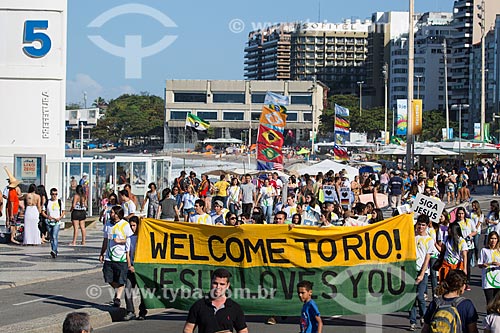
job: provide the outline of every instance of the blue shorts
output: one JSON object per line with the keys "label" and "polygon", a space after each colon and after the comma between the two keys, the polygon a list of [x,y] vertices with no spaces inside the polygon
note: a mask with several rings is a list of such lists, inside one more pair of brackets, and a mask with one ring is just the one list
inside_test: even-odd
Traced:
{"label": "blue shorts", "polygon": [[194,208],[191,208],[187,209],[183,209],[184,216],[185,215],[193,215],[195,213],[195,209]]}

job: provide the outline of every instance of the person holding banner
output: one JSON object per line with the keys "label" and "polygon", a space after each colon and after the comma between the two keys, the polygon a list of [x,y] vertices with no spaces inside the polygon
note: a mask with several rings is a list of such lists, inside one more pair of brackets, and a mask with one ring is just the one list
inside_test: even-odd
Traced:
{"label": "person holding banner", "polygon": [[482,270],[482,286],[486,301],[488,305],[499,292],[500,285],[496,279],[500,270],[500,249],[499,234],[495,231],[491,231],[487,237],[487,246],[481,250],[480,256],[478,261],[478,265]]}
{"label": "person holding banner", "polygon": [[246,323],[244,314],[239,304],[226,296],[226,292],[230,286],[230,273],[226,269],[220,268],[214,271],[211,278],[211,289],[208,296],[197,301],[191,307],[185,324],[183,329],[183,333],[193,333],[196,327],[198,327],[198,333],[233,332],[233,328],[238,333],[248,333],[248,328]]}
{"label": "person holding banner", "polygon": [[113,306],[117,307],[121,307],[121,297],[123,293],[127,279],[128,265],[127,266],[126,247],[127,239],[133,235],[133,233],[128,222],[124,218],[124,211],[122,207],[118,206],[114,206],[111,210],[110,217],[112,218],[106,224],[103,229],[104,236],[101,250],[99,258],[100,262],[104,263],[103,272],[105,282],[110,284],[116,291],[113,301]]}
{"label": "person holding banner", "polygon": [[430,257],[434,249],[434,240],[427,233],[427,227],[430,221],[429,216],[422,214],[418,216],[415,229],[416,254],[417,258],[416,262],[418,275],[415,281],[417,288],[417,294],[416,299],[410,311],[410,324],[409,331],[416,331],[417,307],[417,303],[418,303],[421,320],[421,324],[423,325],[423,317],[426,311],[426,304],[424,296],[427,289]]}

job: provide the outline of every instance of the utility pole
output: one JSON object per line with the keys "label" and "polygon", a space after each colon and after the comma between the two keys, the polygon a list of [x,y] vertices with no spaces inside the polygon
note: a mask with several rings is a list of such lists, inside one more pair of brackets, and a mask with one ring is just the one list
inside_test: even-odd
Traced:
{"label": "utility pole", "polygon": [[408,86],[407,90],[408,95],[407,100],[407,137],[406,166],[408,172],[413,166],[413,121],[412,116],[413,100],[414,86],[413,88],[414,78],[414,0],[409,0],[409,25],[408,48]]}
{"label": "utility pole", "polygon": [[480,11],[478,15],[479,19],[480,19],[479,23],[481,30],[481,99],[480,136],[480,140],[483,141],[485,140],[484,134],[485,118],[485,106],[486,102],[485,83],[485,2],[486,1],[482,0],[480,5],[477,6]]}
{"label": "utility pole", "polygon": [[449,136],[449,111],[448,92],[448,88],[447,67],[447,44],[446,39],[444,39],[443,44],[444,69],[445,93],[445,103],[446,123],[446,131],[445,138],[442,139],[450,139]]}
{"label": "utility pole", "polygon": [[364,83],[364,81],[358,81],[357,83],[359,86],[359,96],[360,94],[359,102],[359,114],[361,118],[362,112],[362,86]]}
{"label": "utility pole", "polygon": [[384,142],[387,146],[388,142],[387,124],[388,118],[388,88],[388,65],[386,62],[383,66],[383,71],[382,71],[384,78],[384,100],[385,104],[384,105],[385,109],[384,134]]}

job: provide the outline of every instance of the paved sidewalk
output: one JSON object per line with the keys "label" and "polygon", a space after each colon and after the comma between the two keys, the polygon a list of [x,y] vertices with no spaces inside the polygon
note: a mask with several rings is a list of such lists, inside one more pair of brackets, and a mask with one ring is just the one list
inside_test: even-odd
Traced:
{"label": "paved sidewalk", "polygon": [[85,246],[68,246],[72,239],[73,228],[61,230],[59,236],[59,256],[54,260],[50,255],[50,243],[46,243],[38,246],[26,246],[10,244],[0,244],[0,289],[57,279],[66,278],[101,270],[102,266],[98,259],[102,242],[102,227],[98,221],[99,224],[92,224],[87,229],[87,240]]}

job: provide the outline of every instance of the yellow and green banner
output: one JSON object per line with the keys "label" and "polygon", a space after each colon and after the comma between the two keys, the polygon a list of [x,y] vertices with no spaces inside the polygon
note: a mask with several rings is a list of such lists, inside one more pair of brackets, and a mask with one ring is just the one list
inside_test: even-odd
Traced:
{"label": "yellow and green banner", "polygon": [[296,284],[303,279],[313,282],[313,297],[323,315],[349,314],[388,313],[409,309],[415,300],[416,254],[412,215],[406,214],[363,227],[335,227],[325,228],[302,226],[291,228],[287,225],[243,225],[238,227],[214,226],[143,219],[140,225],[134,264],[138,283],[148,308],[173,308],[186,310],[198,299],[210,291],[210,275],[215,269],[223,267],[231,272],[231,287],[227,294],[240,304],[246,314],[299,315],[302,305],[297,296]]}

